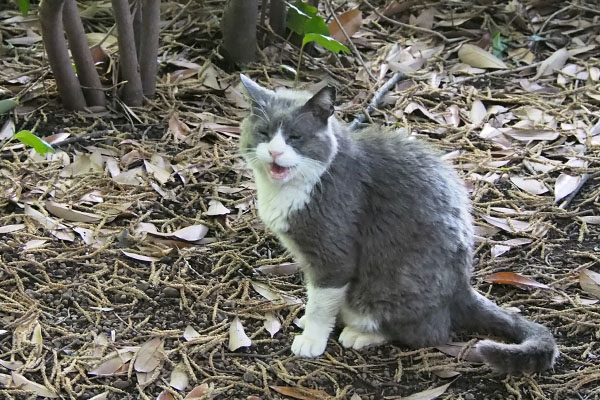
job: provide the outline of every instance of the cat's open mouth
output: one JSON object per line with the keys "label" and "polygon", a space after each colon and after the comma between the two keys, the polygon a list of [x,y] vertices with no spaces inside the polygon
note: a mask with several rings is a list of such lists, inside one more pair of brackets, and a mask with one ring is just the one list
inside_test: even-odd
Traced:
{"label": "cat's open mouth", "polygon": [[269,172],[272,178],[276,180],[283,180],[287,178],[288,177],[290,168],[281,166],[275,163],[270,163],[269,166]]}

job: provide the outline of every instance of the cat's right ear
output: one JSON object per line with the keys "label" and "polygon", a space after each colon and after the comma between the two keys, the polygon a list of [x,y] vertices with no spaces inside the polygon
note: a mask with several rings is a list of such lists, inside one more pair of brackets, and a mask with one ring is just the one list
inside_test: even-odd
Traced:
{"label": "cat's right ear", "polygon": [[240,74],[241,81],[246,91],[247,96],[254,106],[265,106],[270,98],[272,97],[273,93],[272,91],[263,87],[254,81],[244,74]]}

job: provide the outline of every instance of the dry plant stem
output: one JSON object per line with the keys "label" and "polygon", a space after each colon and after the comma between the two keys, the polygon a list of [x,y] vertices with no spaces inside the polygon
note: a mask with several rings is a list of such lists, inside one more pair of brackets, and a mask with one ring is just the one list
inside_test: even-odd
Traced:
{"label": "dry plant stem", "polygon": [[80,84],[83,88],[83,93],[88,106],[104,106],[106,102],[106,98],[98,74],[96,70],[82,22],[78,12],[77,5],[75,0],[64,0],[63,12],[62,15],[66,34],[73,59],[75,63]]}
{"label": "dry plant stem", "polygon": [[228,0],[225,6],[222,19],[221,26],[224,42],[224,48],[229,58],[236,63],[247,63],[256,60],[256,19],[258,11],[258,0]]}
{"label": "dry plant stem", "polygon": [[286,6],[284,0],[270,0],[269,18],[269,22],[274,31],[279,35],[284,36],[286,29]]}
{"label": "dry plant stem", "polygon": [[112,5],[116,23],[118,36],[119,56],[121,78],[127,82],[123,85],[121,95],[125,103],[130,106],[138,106],[142,105],[143,99],[143,94],[138,61],[136,53],[135,44],[131,14],[129,10],[129,5],[127,0],[112,0]]}
{"label": "dry plant stem", "polygon": [[466,82],[492,76],[499,76],[506,75],[526,70],[530,68],[535,68],[539,66],[543,61],[530,64],[521,66],[516,68],[500,70],[493,71],[477,75],[472,76],[467,78],[450,84],[452,86],[457,85],[461,85]]}
{"label": "dry plant stem", "polygon": [[344,35],[349,45],[352,49],[355,55],[358,59],[361,64],[365,69],[370,78],[374,81],[377,81],[377,79],[372,73],[369,68],[365,63],[360,53],[344,28],[331,4],[331,0],[326,0],[326,4],[329,9],[329,11],[338,25],[341,31]]}
{"label": "dry plant stem", "polygon": [[369,6],[375,13],[378,16],[386,21],[399,26],[416,31],[425,32],[436,36],[440,38],[445,42],[451,41],[443,35],[438,32],[429,29],[411,25],[400,22],[390,18],[382,14],[371,4],[366,0],[362,1]]}
{"label": "dry plant stem", "polygon": [[393,75],[374,95],[372,100],[370,104],[365,111],[360,114],[354,119],[350,125],[350,130],[356,129],[367,117],[373,110],[378,107],[385,94],[391,90],[399,81],[406,79],[406,75],[400,72]]}
{"label": "dry plant stem", "polygon": [[39,13],[42,30],[42,36],[49,63],[55,78],[57,87],[65,108],[72,110],[83,110],[86,106],[85,99],[79,82],[72,67],[63,30],[62,14],[63,0],[45,0],[41,3]]}
{"label": "dry plant stem", "polygon": [[142,16],[142,0],[137,0],[135,6],[133,13],[133,22],[134,36],[136,49],[136,53],[139,61],[140,57],[141,40],[142,24],[143,23]]}
{"label": "dry plant stem", "polygon": [[160,0],[143,0],[140,4],[142,7],[142,22],[143,20],[140,42],[140,72],[144,96],[153,97],[155,93],[158,68],[157,58],[158,54],[160,14]]}

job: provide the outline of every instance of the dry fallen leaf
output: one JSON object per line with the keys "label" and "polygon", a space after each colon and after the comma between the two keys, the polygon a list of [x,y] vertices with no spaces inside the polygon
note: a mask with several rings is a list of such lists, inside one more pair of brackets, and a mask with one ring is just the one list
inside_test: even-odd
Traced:
{"label": "dry fallen leaf", "polygon": [[25,228],[25,225],[23,224],[11,224],[13,225],[8,225],[0,226],[0,234],[10,233],[15,232],[21,230]]}
{"label": "dry fallen leaf", "polygon": [[158,396],[156,400],[174,400],[174,396],[169,392],[167,390],[163,390]]}
{"label": "dry fallen leaf", "polygon": [[[342,26],[350,38],[360,29],[362,22],[362,12],[357,8],[345,12],[339,15],[338,18]],[[338,23],[333,18],[329,25],[330,36],[336,40],[343,43],[347,42],[346,37],[339,27]]]}
{"label": "dry fallen leaf", "polygon": [[182,391],[188,387],[189,379],[184,362],[180,362],[173,370],[170,377],[169,385],[177,390]]}
{"label": "dry fallen leaf", "polygon": [[93,369],[88,372],[88,375],[101,376],[110,376],[115,375],[120,368],[125,364],[125,362],[120,355],[116,354],[115,356],[106,360]]}
{"label": "dry fallen leaf", "polygon": [[12,381],[11,375],[5,374],[0,373],[0,385],[5,386],[3,387],[8,387],[11,385]]}
{"label": "dry fallen leaf", "polygon": [[143,344],[138,351],[135,360],[134,367],[137,372],[150,372],[157,368],[164,356],[163,348],[164,346],[164,341],[160,338],[152,338]]}
{"label": "dry fallen leaf", "polygon": [[270,334],[272,338],[280,329],[281,328],[281,324],[277,316],[273,313],[269,312],[265,314],[265,319],[264,323],[265,328]]}
{"label": "dry fallen leaf", "polygon": [[212,391],[212,383],[209,387],[209,385],[205,383],[203,384],[195,387],[184,399],[185,400],[190,400],[200,398],[211,391]]}
{"label": "dry fallen leaf", "polygon": [[463,44],[458,52],[458,56],[461,61],[473,67],[491,69],[508,69],[505,63],[490,53],[477,46],[469,44]]}
{"label": "dry fallen leaf", "polygon": [[573,176],[566,174],[561,173],[557,179],[555,185],[555,203],[572,193],[576,189],[582,177],[578,176]]}
{"label": "dry fallen leaf", "polygon": [[569,57],[569,53],[566,48],[561,48],[553,53],[550,57],[543,61],[538,67],[536,75],[534,79],[536,79],[541,76],[551,75],[555,70],[560,70],[565,64]]}
{"label": "dry fallen leaf", "polygon": [[201,336],[191,325],[187,325],[183,333],[183,336],[186,341],[190,341],[197,338]]}
{"label": "dry fallen leaf", "polygon": [[46,201],[45,206],[46,210],[57,217],[61,218],[68,221],[81,222],[95,222],[101,220],[102,218],[100,215],[89,213],[79,211],[71,209],[68,206],[50,201]]}
{"label": "dry fallen leaf", "polygon": [[550,287],[544,284],[538,282],[530,278],[525,277],[519,274],[510,272],[500,272],[487,276],[484,280],[488,282],[500,284],[504,284],[516,286],[523,289],[529,288],[533,288],[550,289]]}
{"label": "dry fallen leaf", "polygon": [[583,221],[587,223],[585,224],[590,224],[595,225],[600,224],[600,216],[581,216],[583,217],[578,217]]}
{"label": "dry fallen leaf", "polygon": [[249,347],[252,343],[250,338],[245,334],[243,326],[241,322],[238,317],[235,317],[230,326],[229,335],[229,343],[228,347],[230,351],[234,351],[241,347]]}
{"label": "dry fallen leaf", "polygon": [[23,367],[23,362],[19,361],[8,361],[0,360],[0,366],[2,366],[10,370],[17,370]]}
{"label": "dry fallen leaf", "polygon": [[476,125],[478,125],[483,121],[487,114],[487,111],[485,105],[479,100],[475,100],[472,104],[470,115],[471,122]]}
{"label": "dry fallen leaf", "polygon": [[464,347],[468,344],[465,342],[453,342],[443,345],[435,347],[443,353],[451,356],[456,357],[461,353],[462,360],[472,363],[484,363],[483,359],[479,353],[477,349],[477,344],[473,345],[468,351],[464,352]]}
{"label": "dry fallen leaf", "polygon": [[584,291],[596,297],[600,298],[600,274],[586,269],[580,271],[579,279],[581,287]]}
{"label": "dry fallen leaf", "polygon": [[24,376],[13,371],[11,375],[13,384],[16,387],[25,391],[32,392],[42,397],[51,398],[57,398],[58,396],[56,393],[50,390],[45,386],[31,381],[25,378]]}
{"label": "dry fallen leaf", "polygon": [[510,178],[511,182],[512,182],[518,187],[523,190],[527,192],[535,195],[539,195],[548,192],[548,188],[541,182],[534,179],[530,179],[523,177],[514,176]]}
{"label": "dry fallen leaf", "polygon": [[279,393],[292,398],[302,400],[318,400],[333,399],[326,392],[318,390],[305,388],[298,386],[294,387],[286,386],[270,386],[270,388]]}
{"label": "dry fallen leaf", "polygon": [[452,382],[435,388],[430,389],[411,395],[407,397],[403,397],[402,400],[431,400],[435,399],[444,394]]}
{"label": "dry fallen leaf", "polygon": [[501,229],[511,233],[520,232],[524,232],[532,230],[533,228],[528,222],[513,220],[506,218],[499,218],[485,215],[483,218],[485,221]]}
{"label": "dry fallen leaf", "polygon": [[265,275],[292,275],[300,270],[298,263],[290,262],[283,263],[276,265],[266,265],[256,268],[260,272]]}
{"label": "dry fallen leaf", "polygon": [[216,200],[210,200],[209,203],[209,207],[206,213],[205,214],[209,216],[225,215],[230,213],[230,210],[225,207],[220,201]]}
{"label": "dry fallen leaf", "polygon": [[104,391],[106,392],[101,393],[90,398],[89,400],[107,400],[108,398],[109,391]]}
{"label": "dry fallen leaf", "polygon": [[150,262],[158,261],[161,259],[157,257],[147,256],[143,255],[125,251],[122,250],[122,253],[128,257],[141,261]]}

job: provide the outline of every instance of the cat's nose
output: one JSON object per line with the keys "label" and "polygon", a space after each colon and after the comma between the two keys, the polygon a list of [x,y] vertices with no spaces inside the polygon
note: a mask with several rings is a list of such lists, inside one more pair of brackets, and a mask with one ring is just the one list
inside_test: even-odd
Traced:
{"label": "cat's nose", "polygon": [[273,159],[274,160],[278,157],[282,155],[283,153],[284,152],[269,150],[269,153]]}

